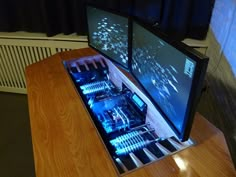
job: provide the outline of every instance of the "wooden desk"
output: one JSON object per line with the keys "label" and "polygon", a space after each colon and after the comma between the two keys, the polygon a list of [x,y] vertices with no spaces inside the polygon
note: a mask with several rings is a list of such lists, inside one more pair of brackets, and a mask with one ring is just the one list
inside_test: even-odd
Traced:
{"label": "wooden desk", "polygon": [[[58,54],[27,67],[26,71],[27,87],[31,127],[36,173],[36,177],[113,177],[118,176],[113,165],[108,153],[105,148],[80,97],[77,93],[71,81],[62,64],[62,59],[71,59],[96,54],[92,49],[87,48]],[[222,133],[198,113],[195,115],[195,121],[193,125],[191,136],[198,144],[174,155],[148,165],[124,176],[128,177],[153,177],[184,176],[221,177],[225,176],[229,177],[236,176],[234,168]]]}

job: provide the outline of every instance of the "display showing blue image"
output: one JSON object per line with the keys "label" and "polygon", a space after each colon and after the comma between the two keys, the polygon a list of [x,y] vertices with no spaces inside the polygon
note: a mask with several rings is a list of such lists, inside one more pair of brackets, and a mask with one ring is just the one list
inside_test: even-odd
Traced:
{"label": "display showing blue image", "polygon": [[179,132],[182,132],[184,125],[184,121],[188,102],[191,89],[192,81],[195,70],[196,62],[152,33],[141,26],[135,22],[133,22],[132,56],[131,64],[132,68],[132,72],[141,84],[154,100],[161,109]]}
{"label": "display showing blue image", "polygon": [[128,18],[106,11],[93,7],[88,6],[87,9],[88,26],[89,38],[89,44],[93,47],[106,55],[111,59],[114,60],[123,66],[123,67],[128,68]]}

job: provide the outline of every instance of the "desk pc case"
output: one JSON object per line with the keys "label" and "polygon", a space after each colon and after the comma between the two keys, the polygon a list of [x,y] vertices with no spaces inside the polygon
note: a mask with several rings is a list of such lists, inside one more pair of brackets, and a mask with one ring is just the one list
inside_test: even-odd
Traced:
{"label": "desk pc case", "polygon": [[[100,54],[92,56],[64,61],[64,65],[70,76],[89,113],[94,124],[119,174],[124,174],[148,164],[159,160],[167,156],[182,150],[193,145],[193,141],[189,137],[197,101],[200,95],[203,80],[206,70],[208,59],[179,42],[175,42],[150,27],[138,21],[106,9],[88,5],[87,10],[88,30],[89,46],[99,52]],[[132,76],[135,83],[131,82],[126,75]],[[118,69],[116,65],[120,66],[124,69]]]}

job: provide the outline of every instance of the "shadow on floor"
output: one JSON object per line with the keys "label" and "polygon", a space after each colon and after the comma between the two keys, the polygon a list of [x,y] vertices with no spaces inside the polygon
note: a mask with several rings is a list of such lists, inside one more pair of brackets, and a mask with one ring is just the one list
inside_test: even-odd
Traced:
{"label": "shadow on floor", "polygon": [[26,95],[17,94],[5,93],[0,92],[0,176],[5,177],[35,177],[34,163],[32,145],[30,127],[28,110],[27,97]]}

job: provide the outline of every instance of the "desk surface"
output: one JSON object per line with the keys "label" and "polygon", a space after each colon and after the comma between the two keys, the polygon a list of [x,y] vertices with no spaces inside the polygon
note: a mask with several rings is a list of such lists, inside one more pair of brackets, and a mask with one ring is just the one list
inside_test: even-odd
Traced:
{"label": "desk surface", "polygon": [[[114,177],[118,176],[107,151],[100,138],[80,97],[77,93],[72,83],[62,64],[62,60],[82,57],[97,54],[92,49],[86,48],[57,54],[39,62],[27,67],[26,72],[27,87],[31,127],[34,155],[36,174],[37,177]],[[196,145],[171,156],[169,156],[161,160],[148,165],[125,175],[127,177],[140,177],[195,176],[209,177],[214,176],[226,177],[236,176],[234,168],[222,133],[204,118],[196,112],[195,119],[191,133],[191,137],[198,143]]]}

